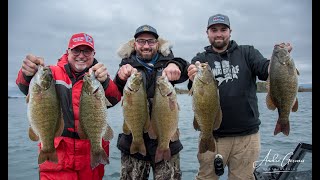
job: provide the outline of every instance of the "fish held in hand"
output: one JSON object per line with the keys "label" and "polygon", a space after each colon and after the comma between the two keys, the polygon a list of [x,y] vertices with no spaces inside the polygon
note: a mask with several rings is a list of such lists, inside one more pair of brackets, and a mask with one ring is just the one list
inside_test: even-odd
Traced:
{"label": "fish held in hand", "polygon": [[27,106],[27,114],[30,125],[29,130],[29,138],[34,141],[40,140],[41,144],[41,147],[38,158],[38,165],[44,162],[47,160],[58,164],[58,159],[54,145],[54,137],[60,136],[63,132],[64,124],[59,98],[58,98],[55,87],[55,81],[53,77],[52,73],[49,67],[45,66],[39,65],[38,70],[31,80],[30,82],[28,94],[26,98]]}
{"label": "fish held in hand", "polygon": [[291,57],[286,46],[283,47],[279,46],[275,46],[273,52],[270,63],[269,76],[267,82],[267,90],[266,102],[268,109],[273,110],[278,109],[278,119],[275,127],[274,136],[281,132],[288,136],[290,131],[290,127],[289,118],[290,112],[296,112],[298,109],[298,101],[297,97],[298,89],[298,77],[299,73],[292,58]]}
{"label": "fish held in hand", "polygon": [[169,147],[170,141],[173,142],[179,139],[178,121],[179,115],[179,106],[177,100],[177,95],[175,89],[166,76],[158,76],[156,82],[155,93],[153,99],[153,103],[151,117],[151,125],[148,132],[151,139],[158,139],[158,145],[156,150],[155,159],[155,163],[159,162],[164,159],[165,160],[171,160],[171,151]]}
{"label": "fish held in hand", "polygon": [[102,138],[107,141],[113,139],[113,130],[109,125],[107,121],[107,106],[110,106],[111,104],[107,99],[103,88],[100,82],[96,78],[93,71],[92,71],[84,75],[83,80],[83,84],[80,98],[79,117],[80,124],[78,130],[79,137],[82,139],[89,139],[91,147],[91,168],[93,169],[100,164],[109,164],[109,158],[102,146]]}
{"label": "fish held in hand", "polygon": [[124,120],[123,127],[123,132],[128,135],[132,134],[133,139],[130,148],[130,154],[134,154],[138,152],[146,157],[146,148],[144,143],[143,134],[145,132],[147,132],[150,124],[150,118],[148,110],[147,96],[142,77],[142,73],[137,71],[133,73],[128,79],[124,88],[123,93],[122,107]]}
{"label": "fish held in hand", "polygon": [[213,136],[213,130],[219,129],[222,119],[222,111],[220,106],[220,102],[219,93],[216,80],[215,79],[210,66],[206,63],[200,63],[198,60],[195,64],[198,70],[196,74],[189,94],[192,95],[192,105],[194,113],[194,118],[193,125],[195,129],[200,131],[199,149],[199,153],[204,153],[208,150],[214,152],[215,150],[215,140]]}

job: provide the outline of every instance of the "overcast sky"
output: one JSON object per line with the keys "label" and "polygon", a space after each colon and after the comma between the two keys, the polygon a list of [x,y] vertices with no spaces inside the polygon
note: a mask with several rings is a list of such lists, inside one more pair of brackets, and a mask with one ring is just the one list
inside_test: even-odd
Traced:
{"label": "overcast sky", "polygon": [[8,6],[8,91],[16,91],[15,78],[24,58],[29,53],[44,57],[46,65],[51,64],[56,64],[57,59],[66,51],[68,42],[72,34],[80,32],[86,32],[94,37],[97,60],[105,64],[113,79],[121,59],[116,52],[120,45],[132,38],[137,27],[144,24],[148,24],[156,28],[160,37],[169,40],[173,45],[174,55],[185,59],[189,62],[196,53],[203,51],[203,47],[208,45],[206,33],[207,19],[218,12],[229,16],[232,31],[231,38],[239,44],[254,45],[265,57],[270,58],[273,50],[273,45],[280,42],[290,42],[293,46],[292,56],[300,73],[299,83],[312,83],[312,15],[311,0],[266,0],[262,1],[252,0],[163,0],[159,1],[145,0],[136,1],[128,0],[65,0],[61,1],[53,0],[10,0]]}

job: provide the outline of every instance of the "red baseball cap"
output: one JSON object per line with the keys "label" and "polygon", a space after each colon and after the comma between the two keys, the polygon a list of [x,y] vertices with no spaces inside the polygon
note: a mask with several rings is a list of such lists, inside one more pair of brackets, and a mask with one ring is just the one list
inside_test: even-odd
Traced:
{"label": "red baseball cap", "polygon": [[89,35],[85,33],[79,33],[72,35],[72,36],[69,42],[68,48],[72,49],[80,45],[86,45],[92,48],[93,50],[94,48],[94,41],[92,37],[92,36]]}

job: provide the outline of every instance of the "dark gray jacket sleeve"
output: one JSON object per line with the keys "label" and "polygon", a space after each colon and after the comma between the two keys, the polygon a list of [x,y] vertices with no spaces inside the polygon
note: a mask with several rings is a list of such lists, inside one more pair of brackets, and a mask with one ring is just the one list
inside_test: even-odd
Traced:
{"label": "dark gray jacket sleeve", "polygon": [[266,58],[256,49],[252,46],[249,46],[248,52],[249,50],[248,57],[248,63],[252,71],[258,78],[260,80],[266,81],[268,77],[268,67],[270,62],[271,61]]}

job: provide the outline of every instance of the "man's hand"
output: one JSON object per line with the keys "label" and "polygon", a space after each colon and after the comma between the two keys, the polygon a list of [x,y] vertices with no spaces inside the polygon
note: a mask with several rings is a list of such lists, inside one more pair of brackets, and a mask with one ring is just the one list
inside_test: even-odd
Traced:
{"label": "man's hand", "polygon": [[119,69],[117,74],[120,79],[124,81],[125,81],[130,77],[132,73],[137,72],[137,69],[132,67],[130,64],[124,64],[126,65],[122,65]]}
{"label": "man's hand", "polygon": [[282,42],[283,43],[275,44],[275,46],[280,46],[281,48],[285,48],[283,47],[287,48],[287,49],[289,53],[291,52],[293,48],[290,43],[286,43]]}
{"label": "man's hand", "polygon": [[105,68],[104,64],[100,63],[98,63],[94,65],[89,72],[92,70],[95,72],[95,75],[98,81],[102,83],[110,76],[108,72],[106,66]]}
{"label": "man's hand", "polygon": [[192,82],[193,81],[196,74],[198,70],[196,66],[194,64],[190,64],[192,65],[189,65],[188,70],[187,68],[189,78]]}
{"label": "man's hand", "polygon": [[168,80],[171,81],[179,80],[181,75],[181,72],[178,66],[174,63],[169,63],[167,67],[162,71],[162,76],[167,76]]}
{"label": "man's hand", "polygon": [[23,61],[22,66],[21,70],[22,68],[22,73],[26,75],[27,76],[32,76],[36,73],[38,69],[38,65],[43,65],[44,67],[44,59],[42,57],[38,57],[31,54],[30,55],[29,53]]}

